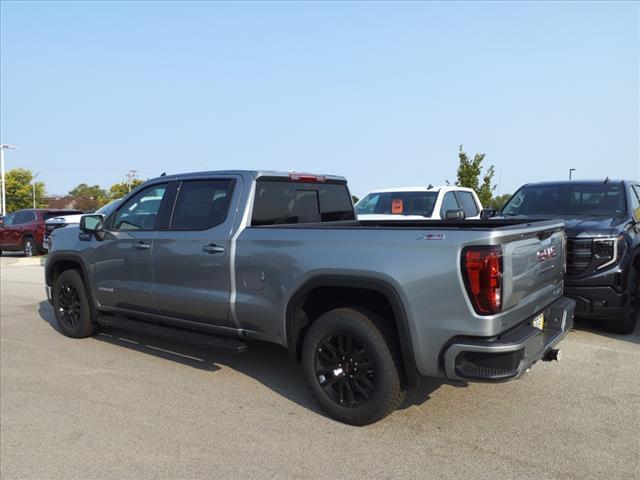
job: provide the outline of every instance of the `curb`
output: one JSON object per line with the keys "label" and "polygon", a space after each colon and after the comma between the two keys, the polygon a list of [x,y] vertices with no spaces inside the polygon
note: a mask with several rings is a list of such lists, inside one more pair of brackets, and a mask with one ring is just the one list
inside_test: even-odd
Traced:
{"label": "curb", "polygon": [[6,266],[11,266],[16,265],[23,266],[40,266],[45,264],[47,257],[45,256],[38,256],[36,257],[21,257],[16,258],[6,257],[2,257],[12,260],[5,263]]}

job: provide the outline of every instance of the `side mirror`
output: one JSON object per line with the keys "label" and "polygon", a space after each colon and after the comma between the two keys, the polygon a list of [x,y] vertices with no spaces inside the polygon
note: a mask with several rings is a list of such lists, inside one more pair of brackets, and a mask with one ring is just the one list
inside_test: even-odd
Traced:
{"label": "side mirror", "polygon": [[466,218],[463,210],[447,210],[445,214],[445,220],[463,220]]}
{"label": "side mirror", "polygon": [[103,219],[102,215],[97,215],[94,214],[90,215],[85,215],[81,217],[80,224],[80,230],[84,233],[99,236],[104,232],[104,228]]}
{"label": "side mirror", "polygon": [[481,209],[480,217],[482,220],[486,220],[493,217],[497,214],[497,209],[487,208],[482,210]]}

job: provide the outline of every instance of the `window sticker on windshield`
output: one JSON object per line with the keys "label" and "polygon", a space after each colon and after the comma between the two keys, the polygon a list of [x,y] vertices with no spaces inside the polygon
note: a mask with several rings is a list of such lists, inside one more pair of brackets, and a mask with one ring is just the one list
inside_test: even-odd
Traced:
{"label": "window sticker on windshield", "polygon": [[402,214],[403,212],[403,203],[402,199],[393,199],[392,202],[392,214]]}

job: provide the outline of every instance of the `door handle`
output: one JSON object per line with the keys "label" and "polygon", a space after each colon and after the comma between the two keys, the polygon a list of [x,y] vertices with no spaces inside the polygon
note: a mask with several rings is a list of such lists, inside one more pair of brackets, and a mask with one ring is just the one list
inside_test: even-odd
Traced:
{"label": "door handle", "polygon": [[150,244],[141,241],[139,242],[134,244],[133,247],[139,249],[148,249],[150,248]]}
{"label": "door handle", "polygon": [[221,253],[225,252],[225,248],[214,244],[209,244],[202,247],[203,251],[210,254]]}

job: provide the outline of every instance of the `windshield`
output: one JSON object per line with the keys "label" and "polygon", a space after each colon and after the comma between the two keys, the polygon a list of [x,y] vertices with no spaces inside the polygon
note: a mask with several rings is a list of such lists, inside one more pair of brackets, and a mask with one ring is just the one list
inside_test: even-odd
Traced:
{"label": "windshield", "polygon": [[564,215],[622,217],[625,213],[625,200],[623,187],[618,184],[605,184],[583,185],[560,184],[560,185],[527,186],[520,189],[507,203],[502,210],[502,214],[506,216],[525,215]]}
{"label": "windshield", "polygon": [[116,199],[105,205],[99,209],[94,213],[99,214],[100,214],[106,217],[115,210],[121,201],[121,199]]}
{"label": "windshield", "polygon": [[8,215],[4,217],[2,224],[8,226],[12,225],[16,214],[14,211],[13,213],[9,214]]}
{"label": "windshield", "polygon": [[428,217],[432,216],[437,197],[437,192],[383,192],[379,193],[371,193],[358,202],[355,207],[357,215],[376,214],[413,215],[418,215]]}

